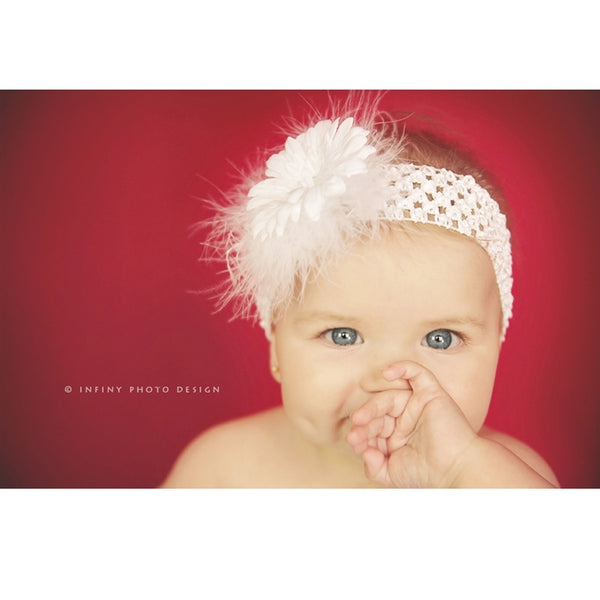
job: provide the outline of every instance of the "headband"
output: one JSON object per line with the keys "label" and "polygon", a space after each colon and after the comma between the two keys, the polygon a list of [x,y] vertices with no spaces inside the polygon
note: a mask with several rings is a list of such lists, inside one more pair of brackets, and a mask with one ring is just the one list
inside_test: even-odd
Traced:
{"label": "headband", "polygon": [[254,308],[268,337],[273,316],[301,291],[308,280],[321,272],[328,258],[344,252],[361,236],[372,236],[382,223],[406,221],[433,224],[465,235],[476,241],[488,254],[493,264],[503,312],[503,338],[512,314],[512,263],[509,229],[497,203],[470,175],[460,175],[446,169],[401,162],[401,155],[369,144],[369,137],[376,138],[371,132],[354,124],[353,118],[320,121],[296,137],[288,137],[284,149],[267,159],[265,175],[229,212],[221,224],[231,285],[222,303],[237,299],[242,313],[249,313]]}

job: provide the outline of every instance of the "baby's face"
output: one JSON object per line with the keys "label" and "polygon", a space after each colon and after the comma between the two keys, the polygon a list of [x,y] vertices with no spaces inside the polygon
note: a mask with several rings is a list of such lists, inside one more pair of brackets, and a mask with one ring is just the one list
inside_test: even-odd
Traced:
{"label": "baby's face", "polygon": [[415,361],[429,369],[462,410],[475,431],[479,431],[488,411],[501,341],[501,306],[492,264],[487,254],[477,243],[462,235],[431,225],[410,225],[406,231],[393,230],[381,240],[361,243],[329,269],[326,275],[307,285],[302,301],[293,303],[274,327],[272,346],[272,362],[279,367],[284,408],[291,421],[307,439],[318,445],[337,447],[351,453],[345,440],[350,414],[378,392],[397,387],[398,383],[386,381],[381,374],[387,367],[401,360]]}

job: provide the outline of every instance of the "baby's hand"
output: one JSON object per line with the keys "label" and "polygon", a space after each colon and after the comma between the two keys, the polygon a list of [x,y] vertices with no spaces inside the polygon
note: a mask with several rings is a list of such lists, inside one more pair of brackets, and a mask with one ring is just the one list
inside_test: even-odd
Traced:
{"label": "baby's hand", "polygon": [[346,438],[356,452],[362,455],[367,476],[373,481],[382,485],[400,487],[450,487],[460,466],[460,459],[477,436],[459,407],[441,386],[431,372],[417,363],[405,361],[394,364],[382,373],[388,381],[398,380],[398,389],[388,390],[376,394],[351,416],[353,425]]}

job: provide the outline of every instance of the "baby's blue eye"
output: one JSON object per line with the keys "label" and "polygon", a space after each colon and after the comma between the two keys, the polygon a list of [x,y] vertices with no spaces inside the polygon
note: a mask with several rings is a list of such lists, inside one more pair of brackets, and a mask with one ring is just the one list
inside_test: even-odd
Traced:
{"label": "baby's blue eye", "polygon": [[334,344],[344,346],[349,345],[353,345],[357,343],[362,343],[363,341],[357,331],[351,328],[335,328],[327,331],[323,334],[326,339]]}
{"label": "baby's blue eye", "polygon": [[423,340],[421,345],[425,345],[435,349],[445,350],[452,347],[456,346],[461,339],[455,333],[445,329],[437,329],[427,334]]}

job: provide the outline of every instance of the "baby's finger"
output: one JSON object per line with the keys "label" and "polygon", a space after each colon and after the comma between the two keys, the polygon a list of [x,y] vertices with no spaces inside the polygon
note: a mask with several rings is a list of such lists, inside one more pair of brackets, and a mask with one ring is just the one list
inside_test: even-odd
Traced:
{"label": "baby's finger", "polygon": [[396,425],[388,441],[389,452],[393,452],[406,444],[410,438],[416,431],[419,421],[424,412],[425,408],[432,400],[441,398],[445,393],[441,386],[430,387],[425,390],[414,391],[402,414],[396,421]]}
{"label": "baby's finger", "polygon": [[352,422],[356,425],[364,425],[375,420],[392,411],[394,407],[394,399],[389,395],[385,396],[375,396],[370,399],[352,414],[351,417]]}
{"label": "baby's finger", "polygon": [[387,484],[387,478],[386,457],[383,452],[373,448],[369,448],[362,454],[365,469],[365,473],[369,479],[377,483],[385,485]]}
{"label": "baby's finger", "polygon": [[389,423],[387,419],[381,418],[370,422],[366,425],[354,426],[349,430],[346,436],[346,440],[353,448],[356,452],[362,452],[367,445],[374,447],[379,447],[378,440],[384,440],[390,435],[393,430],[393,423]]}
{"label": "baby's finger", "polygon": [[446,394],[433,373],[423,366],[417,363],[409,361],[401,361],[387,368],[383,373],[384,378],[390,381],[397,379],[403,379],[408,381],[412,389],[416,393],[429,393],[433,395],[441,393]]}
{"label": "baby's finger", "polygon": [[352,447],[355,452],[362,453],[368,447],[376,448],[387,455],[388,453],[388,446],[387,441],[394,431],[396,419],[386,414],[383,418],[376,419],[363,426],[356,426],[352,427],[346,436],[346,440]]}
{"label": "baby's finger", "polygon": [[346,440],[352,448],[354,452],[358,454],[362,454],[369,446],[369,441],[367,438],[359,437],[357,435],[357,431],[351,430],[346,436]]}
{"label": "baby's finger", "polygon": [[346,435],[346,440],[352,448],[353,451],[358,454],[362,454],[369,448],[374,448],[379,450],[384,453],[387,452],[387,441],[383,438],[374,438],[358,437],[357,432],[355,431],[351,431]]}
{"label": "baby's finger", "polygon": [[361,407],[354,412],[351,417],[352,422],[356,425],[365,425],[371,421],[381,418],[387,415],[394,417],[398,417],[402,412],[412,392],[405,390],[399,391],[395,390],[391,393],[384,393],[376,394],[371,398]]}
{"label": "baby's finger", "polygon": [[366,439],[383,438],[388,438],[394,429],[396,418],[386,414],[382,417],[379,417],[370,421],[366,425],[355,426],[355,431],[360,432],[360,436]]}

